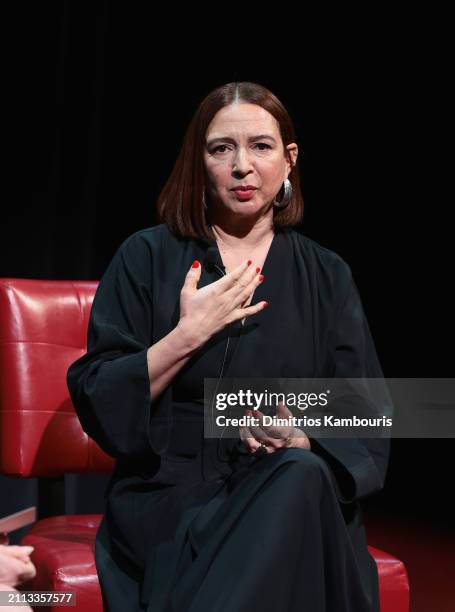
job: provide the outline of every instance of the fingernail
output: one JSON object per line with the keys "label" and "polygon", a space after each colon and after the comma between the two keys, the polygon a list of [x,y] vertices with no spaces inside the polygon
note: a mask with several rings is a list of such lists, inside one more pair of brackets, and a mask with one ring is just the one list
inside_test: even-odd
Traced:
{"label": "fingernail", "polygon": [[260,267],[257,267],[256,269],[256,273],[259,273],[260,271]]}
{"label": "fingernail", "polygon": [[259,277],[259,281],[262,282],[264,280],[265,276],[261,274]]}
{"label": "fingernail", "polygon": [[198,260],[194,260],[192,266],[192,268],[198,268],[199,266],[199,262]]}
{"label": "fingernail", "polygon": [[269,304],[267,301],[265,301],[263,307],[263,308],[267,308]]}
{"label": "fingernail", "polygon": [[247,264],[249,267],[252,263],[252,260],[248,260]]}

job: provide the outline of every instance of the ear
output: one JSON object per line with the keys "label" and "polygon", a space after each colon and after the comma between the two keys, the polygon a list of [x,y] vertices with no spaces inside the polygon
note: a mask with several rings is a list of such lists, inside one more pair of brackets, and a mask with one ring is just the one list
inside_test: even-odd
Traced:
{"label": "ear", "polygon": [[286,146],[287,155],[286,153],[286,167],[287,175],[288,177],[293,167],[295,166],[298,155],[298,146],[296,143],[292,143]]}

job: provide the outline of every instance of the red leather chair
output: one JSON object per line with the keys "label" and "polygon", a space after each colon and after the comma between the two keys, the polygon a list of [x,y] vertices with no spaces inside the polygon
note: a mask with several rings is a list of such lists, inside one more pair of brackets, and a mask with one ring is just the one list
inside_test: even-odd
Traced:
{"label": "red leather chair", "polygon": [[[65,379],[68,366],[86,352],[86,336],[90,310],[98,281],[63,281],[2,278],[0,282],[0,451],[0,470],[3,474],[20,477],[60,477],[67,473],[111,472],[114,462],[83,431],[69,397]],[[94,560],[94,540],[102,515],[61,515],[38,520],[20,543],[34,546],[32,560],[37,568],[37,577],[26,586],[27,590],[76,591],[76,610],[90,612],[103,611],[101,593]],[[409,612],[409,584],[406,569],[401,561],[370,545],[369,549],[378,566],[382,612]],[[55,605],[47,609],[54,611],[68,608]]]}

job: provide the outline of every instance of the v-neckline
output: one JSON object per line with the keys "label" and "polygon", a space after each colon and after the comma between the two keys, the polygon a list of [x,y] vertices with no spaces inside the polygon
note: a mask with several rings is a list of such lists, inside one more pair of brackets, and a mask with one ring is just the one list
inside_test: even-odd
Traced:
{"label": "v-neckline", "polygon": [[[279,234],[281,234],[282,229],[278,227],[275,229],[273,237],[269,247],[260,273],[264,275],[265,281],[261,283],[257,286],[253,295],[253,300],[255,304],[263,300],[262,293],[266,288],[263,284],[267,282],[267,275],[269,271],[274,254],[278,247]],[[245,329],[245,323],[248,323],[248,317],[245,317],[245,321],[239,319],[232,324],[234,328]],[[216,240],[212,240],[217,251],[217,258],[221,264],[224,271],[226,274],[226,269],[222,260],[220,251]]]}
{"label": "v-neckline", "polygon": [[[280,227],[274,230],[274,235],[267,251],[263,266],[261,268],[261,274],[265,275],[265,271],[268,270],[269,265],[269,260],[271,259],[271,255],[274,249],[275,245],[277,241],[277,236],[280,231]],[[226,273],[226,268],[224,265],[219,248],[218,244],[216,240],[214,240],[214,245],[218,252],[218,257],[223,269]],[[257,291],[261,285],[259,285],[256,290]]]}

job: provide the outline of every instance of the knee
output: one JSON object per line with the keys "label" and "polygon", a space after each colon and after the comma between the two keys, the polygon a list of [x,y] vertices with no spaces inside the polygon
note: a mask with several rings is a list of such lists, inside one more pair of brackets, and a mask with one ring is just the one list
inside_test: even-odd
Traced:
{"label": "knee", "polygon": [[307,476],[309,474],[313,474],[319,477],[323,476],[327,476],[328,467],[322,458],[310,450],[299,448],[286,448],[279,451],[283,453],[283,461],[291,463],[295,472],[303,473]]}
{"label": "knee", "polygon": [[310,450],[301,448],[289,447],[291,448],[283,448],[279,450],[281,451],[286,458],[286,460],[294,461],[300,464],[308,466],[318,466],[321,464],[322,460],[317,454]]}

